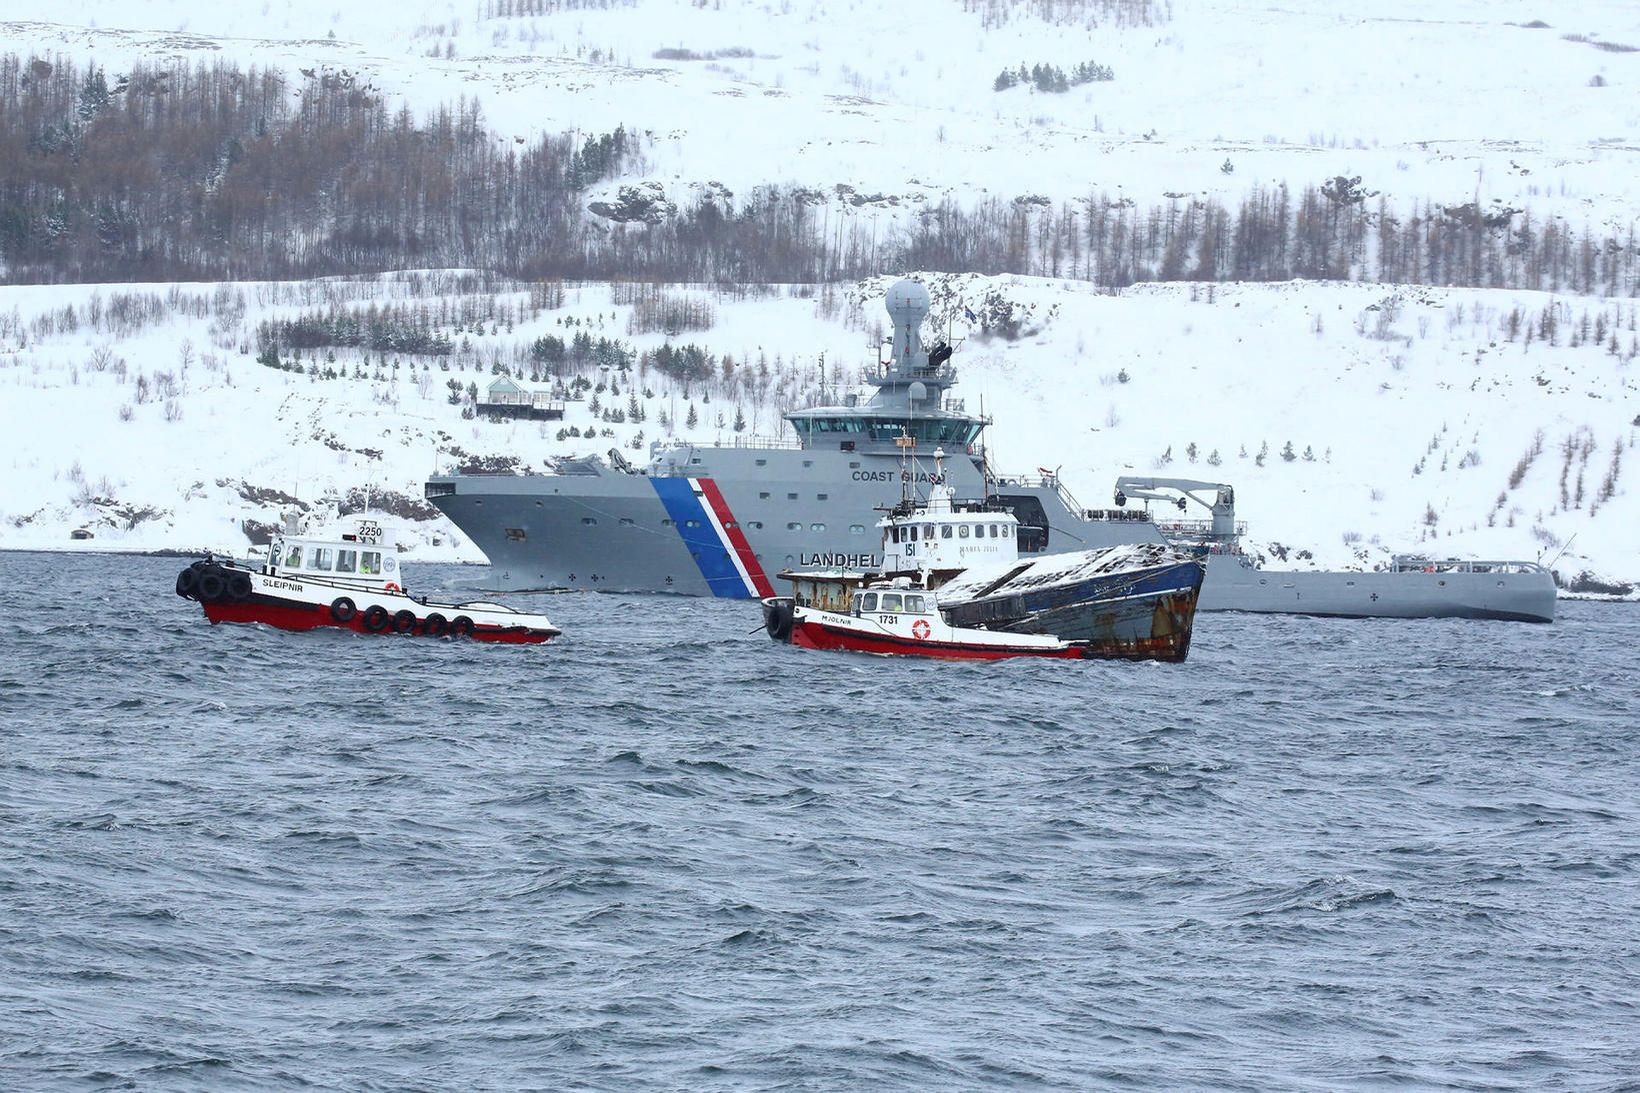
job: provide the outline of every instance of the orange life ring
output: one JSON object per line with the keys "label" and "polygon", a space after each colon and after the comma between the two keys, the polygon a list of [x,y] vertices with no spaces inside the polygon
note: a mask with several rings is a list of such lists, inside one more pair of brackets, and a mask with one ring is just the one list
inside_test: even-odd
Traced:
{"label": "orange life ring", "polygon": [[919,619],[912,625],[912,633],[915,638],[919,640],[928,640],[931,630],[929,623],[923,619]]}
{"label": "orange life ring", "polygon": [[402,591],[401,586],[393,582],[387,582],[384,587],[384,590],[391,592],[397,592]]}

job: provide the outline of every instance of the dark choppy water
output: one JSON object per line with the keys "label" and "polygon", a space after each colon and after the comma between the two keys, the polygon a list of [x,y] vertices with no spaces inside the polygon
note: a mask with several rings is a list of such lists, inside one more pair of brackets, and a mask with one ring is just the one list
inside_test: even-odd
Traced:
{"label": "dark choppy water", "polygon": [[749,634],[758,612],[744,603],[585,596],[541,597],[568,636],[536,649],[212,626],[170,591],[174,560],[0,554],[0,584],[13,608],[0,645],[0,1086],[167,1086],[812,1088],[1017,1086],[1602,1088],[1640,1076],[1639,609],[1572,603],[1555,626],[1204,616],[1188,665],[939,665],[794,651]]}

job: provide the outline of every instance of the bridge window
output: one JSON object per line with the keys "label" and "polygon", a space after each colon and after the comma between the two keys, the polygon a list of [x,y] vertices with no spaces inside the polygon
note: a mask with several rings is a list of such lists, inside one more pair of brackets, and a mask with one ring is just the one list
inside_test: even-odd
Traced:
{"label": "bridge window", "polygon": [[1002,525],[1002,537],[1006,538],[1011,537],[1012,532],[1009,525]]}
{"label": "bridge window", "polygon": [[308,568],[316,570],[330,570],[333,562],[333,549],[328,547],[315,547],[309,560]]}
{"label": "bridge window", "polygon": [[357,552],[353,550],[339,549],[336,556],[335,572],[342,573],[355,573],[357,568]]}
{"label": "bridge window", "polygon": [[968,524],[963,524],[958,526],[958,538],[969,538],[970,534],[970,529]]}
{"label": "bridge window", "polygon": [[946,525],[942,525],[940,529],[942,539],[949,539],[953,537],[953,533],[952,526],[948,524]]}
{"label": "bridge window", "polygon": [[303,553],[303,549],[300,545],[290,546],[283,564],[287,568],[300,568],[302,564]]}
{"label": "bridge window", "polygon": [[923,525],[922,538],[925,540],[932,540],[934,537],[934,529],[933,525],[927,525]]}
{"label": "bridge window", "polygon": [[903,610],[903,598],[901,594],[897,593],[884,593],[881,599],[881,610],[888,612],[899,612]]}
{"label": "bridge window", "polygon": [[361,554],[359,573],[367,575],[377,575],[381,573],[382,556],[379,552],[367,551]]}
{"label": "bridge window", "polygon": [[919,595],[913,595],[907,594],[904,599],[904,610],[908,613],[925,613],[924,598]]}
{"label": "bridge window", "polygon": [[867,612],[875,611],[877,608],[878,594],[873,592],[869,592],[862,595],[860,610]]}

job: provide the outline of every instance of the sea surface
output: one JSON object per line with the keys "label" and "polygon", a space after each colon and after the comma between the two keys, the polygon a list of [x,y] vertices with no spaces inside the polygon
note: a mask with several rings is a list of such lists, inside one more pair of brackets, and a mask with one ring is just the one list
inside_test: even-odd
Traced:
{"label": "sea surface", "polygon": [[[1223,1088],[1612,1089],[1640,1078],[1640,607],[1566,602],[1555,625],[1202,615],[1187,664],[940,664],[802,651],[768,641],[749,603],[582,594],[531,597],[566,633],[535,648],[210,624],[172,589],[177,559],[0,553],[0,584],[12,609],[0,631],[0,1088],[705,1089]],[[411,573],[425,591],[482,578],[482,569],[424,567]]]}

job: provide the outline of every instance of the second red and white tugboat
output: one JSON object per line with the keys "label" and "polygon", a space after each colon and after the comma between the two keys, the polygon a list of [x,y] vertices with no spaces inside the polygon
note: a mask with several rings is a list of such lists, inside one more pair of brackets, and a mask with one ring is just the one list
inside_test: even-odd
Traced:
{"label": "second red and white tugboat", "polygon": [[271,542],[267,561],[257,569],[212,556],[195,562],[177,576],[176,594],[199,602],[210,622],[262,623],[290,631],[335,627],[367,633],[390,633],[473,638],[478,641],[518,644],[545,642],[562,633],[545,615],[523,612],[492,602],[442,603],[409,594],[399,570],[396,546],[374,519],[361,516],[334,533],[300,537],[292,526]]}

